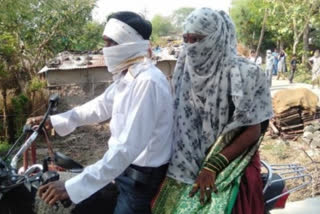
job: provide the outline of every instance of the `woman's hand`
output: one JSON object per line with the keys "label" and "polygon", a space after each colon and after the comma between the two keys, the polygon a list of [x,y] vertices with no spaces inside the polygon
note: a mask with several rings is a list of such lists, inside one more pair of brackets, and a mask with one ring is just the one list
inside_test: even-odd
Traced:
{"label": "woman's hand", "polygon": [[[203,206],[206,203],[211,201],[211,197],[212,191],[216,193],[217,193],[217,189],[215,184],[216,178],[216,173],[208,170],[206,169],[202,169],[193,186],[193,189],[190,191],[189,196],[192,197],[200,190],[200,202]],[[205,199],[206,196],[206,201]]]}
{"label": "woman's hand", "polygon": [[[28,124],[32,126],[37,125],[39,125],[43,119],[45,117],[43,116],[38,116],[34,117],[28,118],[26,124]],[[47,130],[51,130],[53,128],[51,122],[49,118],[48,117],[44,125]]]}

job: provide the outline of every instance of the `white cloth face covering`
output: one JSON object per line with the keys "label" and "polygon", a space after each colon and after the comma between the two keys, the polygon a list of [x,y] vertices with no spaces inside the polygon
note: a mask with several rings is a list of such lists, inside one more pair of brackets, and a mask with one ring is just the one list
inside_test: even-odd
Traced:
{"label": "white cloth face covering", "polygon": [[112,18],[107,22],[107,23],[104,30],[103,35],[108,37],[119,44],[121,44],[133,42],[141,41],[145,40],[143,38],[137,31],[127,24],[119,20]]}
{"label": "white cloth face covering", "polygon": [[143,41],[127,43],[114,46],[108,47],[103,48],[103,52],[105,63],[108,68],[108,71],[114,74],[118,73],[126,69],[131,65],[137,63],[134,59],[146,57],[148,56],[148,50],[150,47],[150,42],[147,40],[141,40]]}
{"label": "white cloth face covering", "polygon": [[[108,47],[103,48],[103,52],[105,63],[108,68],[108,71],[112,73],[112,74],[116,74],[128,68],[132,65],[143,60],[143,58],[148,56],[148,50],[150,47],[150,43],[148,40],[144,40],[142,36],[134,29],[130,26],[123,22],[119,20],[112,18],[108,22],[102,35],[111,39],[119,44],[114,46]],[[136,59],[139,58],[139,60]]]}

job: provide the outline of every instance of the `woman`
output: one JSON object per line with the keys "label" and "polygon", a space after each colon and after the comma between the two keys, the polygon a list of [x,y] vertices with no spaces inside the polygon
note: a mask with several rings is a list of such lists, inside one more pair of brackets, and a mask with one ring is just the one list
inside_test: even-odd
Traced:
{"label": "woman", "polygon": [[320,57],[319,50],[317,50],[314,52],[314,56],[309,59],[310,62],[312,62],[312,87],[313,89],[315,85],[319,85],[317,86],[320,87],[319,79],[320,73]]}
{"label": "woman", "polygon": [[281,76],[282,79],[285,79],[285,77],[284,73],[287,71],[286,66],[286,53],[285,55],[284,51],[281,51],[281,52],[278,59],[278,69],[277,80],[279,80]]}
{"label": "woman", "polygon": [[[272,117],[272,109],[269,89],[265,74],[253,63],[237,55],[235,28],[227,14],[221,11],[214,11],[208,8],[203,8],[193,11],[188,17],[184,25],[184,47],[178,60],[173,79],[175,94],[174,111],[174,139],[175,149],[169,165],[167,176],[153,206],[153,213],[169,214],[176,213],[192,213],[196,214],[203,213],[231,213],[234,206],[238,208],[235,213],[242,209],[248,214],[246,204],[241,204],[238,197],[243,193],[236,194],[245,186],[239,186],[242,174],[247,173],[245,169],[250,161],[254,156],[255,164],[248,175],[257,180],[247,185],[255,184],[252,189],[260,188],[259,197],[253,197],[246,201],[256,206],[252,213],[263,213],[262,186],[260,176],[258,156],[255,155],[259,145],[259,139],[261,132],[261,123]],[[201,197],[191,197],[196,195]]]}

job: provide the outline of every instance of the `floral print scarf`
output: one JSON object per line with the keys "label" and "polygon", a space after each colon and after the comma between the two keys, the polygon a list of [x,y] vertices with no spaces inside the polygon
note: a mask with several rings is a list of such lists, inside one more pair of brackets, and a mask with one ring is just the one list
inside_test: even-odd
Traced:
{"label": "floral print scarf", "polygon": [[193,33],[207,36],[200,41],[192,44],[185,44],[177,62],[173,78],[174,92],[174,143],[175,149],[168,170],[168,176],[182,182],[190,184],[194,183],[208,150],[219,136],[229,131],[240,127],[258,124],[272,117],[272,108],[270,92],[265,74],[258,66],[237,55],[235,27],[228,15],[222,11],[217,11],[207,8],[203,8],[193,11],[188,17],[184,25],[184,33]]}

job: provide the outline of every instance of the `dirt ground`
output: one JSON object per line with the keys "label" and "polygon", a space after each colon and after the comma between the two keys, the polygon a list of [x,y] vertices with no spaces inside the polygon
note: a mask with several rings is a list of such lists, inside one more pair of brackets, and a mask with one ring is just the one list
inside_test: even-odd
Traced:
{"label": "dirt ground", "polygon": [[[312,175],[312,183],[298,191],[291,193],[289,197],[289,201],[294,201],[301,200],[319,195],[320,195],[320,149],[312,149],[309,145],[305,143],[300,139],[296,141],[286,141],[279,138],[273,140],[270,136],[265,136],[264,140],[261,145],[260,150],[261,159],[265,161],[270,164],[299,164],[306,169],[305,173]],[[308,181],[308,179],[296,179],[294,180],[288,180],[286,184],[289,189],[303,183]],[[291,177],[295,175],[286,175],[286,177]]]}

